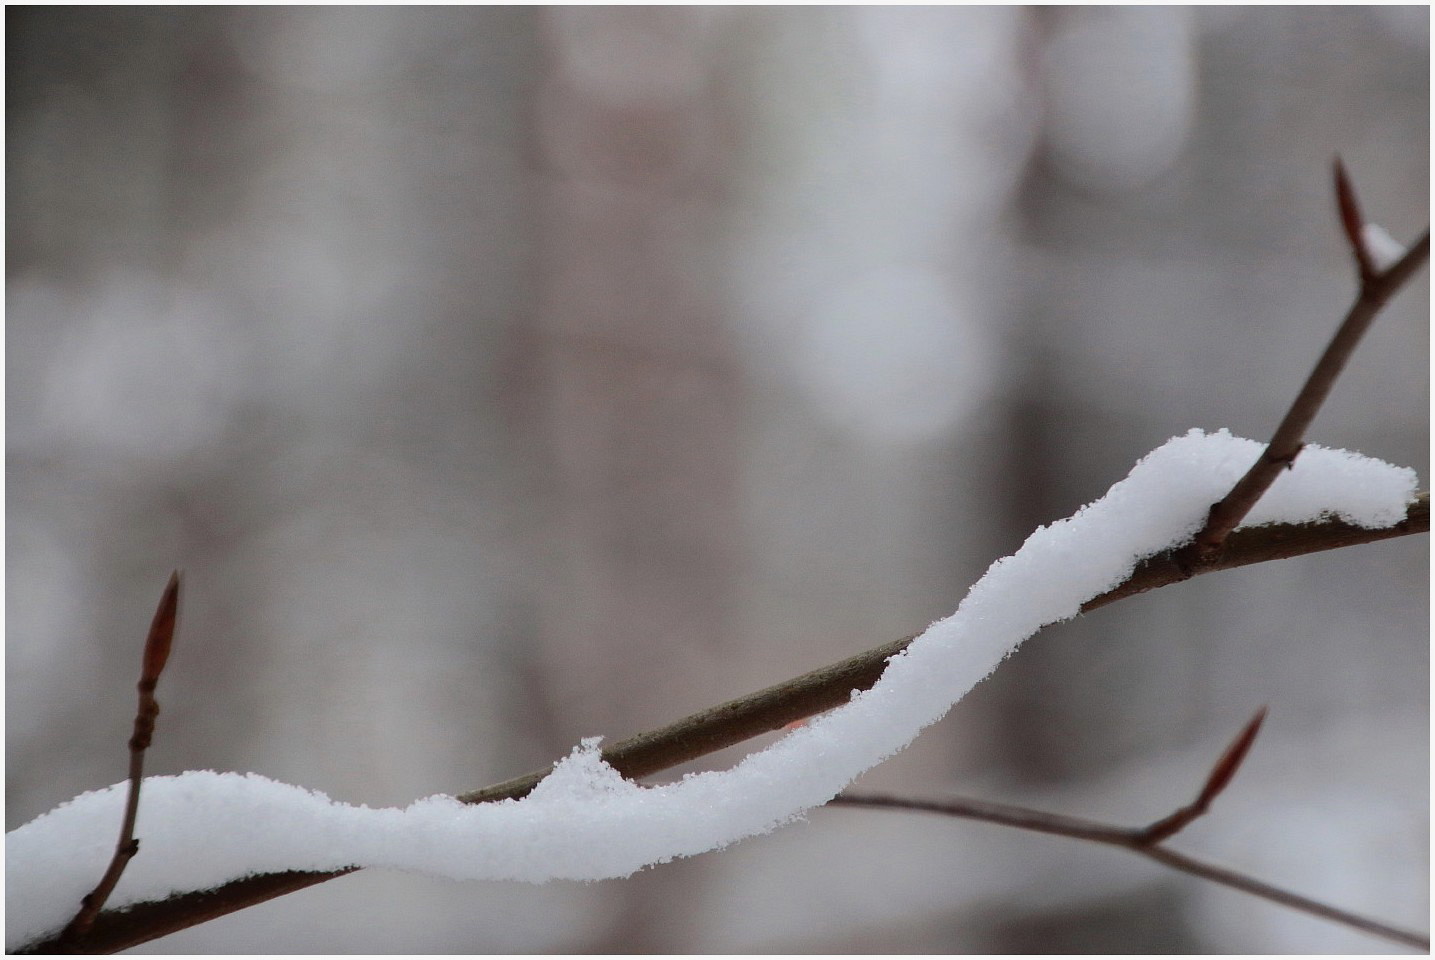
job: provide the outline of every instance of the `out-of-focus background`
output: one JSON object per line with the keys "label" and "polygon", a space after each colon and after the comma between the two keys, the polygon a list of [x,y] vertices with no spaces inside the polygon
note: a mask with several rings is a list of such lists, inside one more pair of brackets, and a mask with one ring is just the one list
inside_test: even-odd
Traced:
{"label": "out-of-focus background", "polygon": [[[587,734],[619,738],[925,627],[1034,527],[1101,495],[1145,451],[1193,425],[1267,437],[1350,301],[1354,273],[1333,212],[1331,158],[1344,157],[1369,215],[1406,242],[1428,222],[1429,12],[1427,8],[30,8],[8,9],[7,829],[84,790],[122,780],[141,636],[171,568],[185,569],[184,615],[148,771],[249,770],[374,806],[479,787],[548,764]],[[1225,741],[1264,703],[1268,727],[1234,786],[1179,846],[1336,905],[1420,929],[1428,918],[1428,544],[1415,538],[1203,578],[1046,630],[905,753],[861,784],[926,796],[962,793],[1135,825],[1187,802]],[[837,809],[727,851],[597,885],[464,884],[365,871],[150,944],[150,952],[1372,952],[1379,942],[1089,844],[934,818]],[[1315,425],[1312,439],[1428,470],[1428,283],[1424,275],[1380,320]]]}

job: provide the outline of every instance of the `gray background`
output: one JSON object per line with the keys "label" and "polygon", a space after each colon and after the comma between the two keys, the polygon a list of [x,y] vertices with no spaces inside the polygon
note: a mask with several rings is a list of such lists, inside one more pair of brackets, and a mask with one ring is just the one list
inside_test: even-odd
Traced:
{"label": "gray background", "polygon": [[[1331,201],[1330,160],[1345,157],[1369,215],[1406,242],[1428,222],[1429,11],[1424,8],[29,8],[8,8],[7,829],[123,774],[140,640],[170,569],[187,574],[181,638],[159,693],[164,709],[149,771],[250,770],[372,806],[478,787],[547,764],[587,734],[622,737],[924,627],[1032,529],[1098,496],[1147,450],[1195,425],[1267,437],[1350,300],[1354,281]],[[1340,906],[1423,929],[1428,913],[1428,546],[1418,538],[1204,578],[1044,631],[904,754],[861,784],[929,796],[960,792],[1119,822],[1144,823],[1187,800],[1223,744],[1261,703],[1271,705],[1267,731],[1228,796],[1177,845]],[[1384,945],[1102,848],[977,824],[843,809],[715,855],[593,885],[462,884],[366,871],[148,945],[155,952],[1368,952]],[[1424,275],[1381,319],[1316,423],[1312,438],[1428,471],[1428,283]]]}

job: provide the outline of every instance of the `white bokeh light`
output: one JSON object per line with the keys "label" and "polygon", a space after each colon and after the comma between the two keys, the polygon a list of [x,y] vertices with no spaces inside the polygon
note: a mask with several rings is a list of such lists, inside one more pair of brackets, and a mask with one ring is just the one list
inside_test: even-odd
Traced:
{"label": "white bokeh light", "polygon": [[811,405],[837,426],[860,433],[875,441],[914,442],[942,436],[956,425],[988,392],[998,360],[989,338],[933,271],[897,266],[869,271],[837,285],[803,318],[793,364]]}
{"label": "white bokeh light", "polygon": [[1055,164],[1065,178],[1092,189],[1117,190],[1145,185],[1170,166],[1184,148],[1191,126],[1196,77],[1190,12],[1170,7],[1071,9],[1045,47],[1048,146]]}

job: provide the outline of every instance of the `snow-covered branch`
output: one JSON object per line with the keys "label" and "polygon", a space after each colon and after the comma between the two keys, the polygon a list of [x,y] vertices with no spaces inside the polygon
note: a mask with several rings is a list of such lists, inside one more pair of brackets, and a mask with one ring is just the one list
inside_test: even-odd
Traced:
{"label": "snow-covered branch", "polygon": [[[132,752],[132,781],[82,795],[8,834],[6,855],[7,950],[113,951],[357,869],[384,867],[459,879],[590,880],[627,876],[647,866],[715,850],[790,822],[832,799],[857,776],[906,746],[1038,629],[1123,597],[1214,570],[1429,529],[1429,496],[1417,493],[1415,472],[1349,452],[1305,445],[1304,434],[1373,317],[1428,258],[1429,232],[1400,254],[1364,221],[1344,170],[1337,165],[1337,203],[1361,281],[1359,296],[1269,444],[1194,429],[1147,454],[1105,497],[1033,533],[1016,553],[993,563],[953,614],[921,633],[601,751],[598,737],[587,738],[551,770],[469,794],[426,798],[403,808],[354,807],[310,790],[251,774],[196,772],[144,781],[145,804],[136,817],[141,745]],[[1230,778],[1254,735],[1254,723],[1215,767],[1196,802],[1141,831],[1088,826],[1089,838],[1129,846],[1173,866],[1255,892],[1264,884],[1195,862],[1160,846],[1165,837],[1201,814]],[[676,783],[642,787],[634,779],[816,714],[816,718],[725,771],[691,774]],[[153,685],[164,657],[146,648],[140,717],[153,723]],[[95,893],[85,894],[103,868],[117,820],[123,819],[120,846]],[[112,906],[134,910],[94,914],[107,895]],[[145,857],[133,859],[136,833],[144,839]]]}
{"label": "snow-covered branch", "polygon": [[1353,187],[1342,163],[1335,161],[1335,190],[1339,215],[1353,252],[1360,284],[1358,295],[1264,450],[1231,490],[1212,506],[1206,523],[1193,540],[1186,562],[1196,562],[1217,553],[1225,539],[1281,473],[1300,455],[1307,431],[1359,343],[1383,307],[1428,260],[1430,239],[1428,230],[1407,250],[1401,249],[1381,230],[1372,231],[1362,216]]}
{"label": "snow-covered branch", "polygon": [[[1040,627],[1075,616],[1084,604],[1120,586],[1144,559],[1183,545],[1202,527],[1210,504],[1232,485],[1262,448],[1254,441],[1193,430],[1150,453],[1100,500],[1033,533],[1015,554],[995,562],[950,617],[935,623],[891,659],[878,683],[728,770],[690,775],[677,783],[646,788],[626,779],[600,757],[596,739],[586,740],[524,799],[471,805],[449,796],[428,797],[405,808],[373,809],[342,804],[312,791],[250,775],[197,772],[148,780],[137,828],[146,848],[120,881],[110,902],[119,906],[215,887],[256,874],[375,866],[466,879],[595,879],[628,875],[648,865],[713,850],[782,825],[831,799],[857,775],[901,749]],[[62,927],[102,866],[123,800],[122,784],[82,796],[10,833],[7,845],[7,946],[13,950],[50,935]],[[1333,516],[1359,528],[1381,529],[1405,522],[1416,491],[1415,472],[1348,452],[1311,447],[1246,517],[1249,525],[1309,523]]]}

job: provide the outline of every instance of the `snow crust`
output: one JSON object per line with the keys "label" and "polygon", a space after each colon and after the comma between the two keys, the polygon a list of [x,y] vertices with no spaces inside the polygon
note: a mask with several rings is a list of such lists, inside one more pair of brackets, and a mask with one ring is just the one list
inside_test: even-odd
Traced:
{"label": "snow crust", "polygon": [[[599,737],[585,739],[523,800],[469,806],[439,794],[400,808],[375,809],[336,802],[324,794],[250,774],[199,771],[145,779],[137,827],[141,847],[108,903],[111,908],[214,886],[248,875],[283,870],[330,870],[352,865],[398,869],[464,880],[596,880],[630,875],[643,867],[714,850],[789,822],[830,799],[861,773],[903,748],[1040,627],[1075,616],[1083,602],[1119,584],[1142,558],[1187,542],[1201,526],[1210,504],[1221,497],[1258,456],[1263,445],[1228,433],[1193,430],[1150,453],[1103,497],[1067,518],[1036,530],[1016,553],[993,563],[952,615],[933,624],[890,662],[878,684],[726,770],[693,774],[674,784],[646,787],[625,780],[599,757]],[[60,930],[103,872],[116,840],[127,785],[123,783],[81,795],[6,835],[6,951]],[[1415,472],[1350,452],[1307,446],[1252,512],[1246,523],[1303,522],[1334,515],[1363,528],[1384,528],[1402,520],[1416,489]]]}

